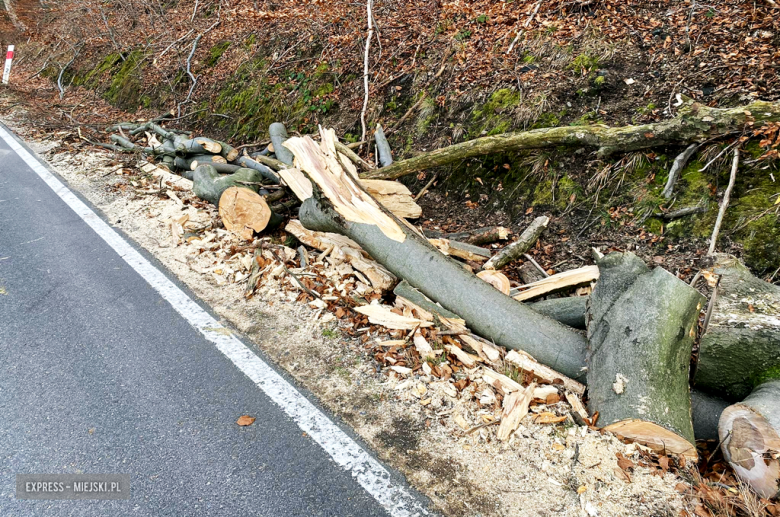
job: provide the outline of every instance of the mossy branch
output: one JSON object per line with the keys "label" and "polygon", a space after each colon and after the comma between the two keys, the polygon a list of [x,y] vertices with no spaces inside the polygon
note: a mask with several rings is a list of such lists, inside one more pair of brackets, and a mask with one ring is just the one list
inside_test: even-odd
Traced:
{"label": "mossy branch", "polygon": [[412,158],[395,162],[386,167],[365,173],[360,177],[368,179],[394,179],[423,170],[441,166],[466,159],[492,154],[560,146],[596,147],[600,156],[670,145],[685,145],[741,131],[755,123],[780,121],[780,103],[756,101],[746,106],[726,109],[708,107],[695,103],[683,107],[675,118],[651,124],[610,127],[602,125],[557,127],[487,136],[421,154]]}

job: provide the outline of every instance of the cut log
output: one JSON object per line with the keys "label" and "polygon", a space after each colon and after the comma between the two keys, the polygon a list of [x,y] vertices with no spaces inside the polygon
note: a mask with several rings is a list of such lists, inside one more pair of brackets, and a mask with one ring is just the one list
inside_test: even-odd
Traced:
{"label": "cut log", "polygon": [[761,377],[765,372],[780,368],[780,288],[753,276],[747,268],[735,257],[724,254],[717,254],[713,266],[708,270],[719,277],[718,292],[706,331],[700,341],[699,353],[694,379],[695,386],[731,401],[743,400],[752,391],[756,379]]}
{"label": "cut log", "polygon": [[747,398],[740,403],[730,406],[723,411],[719,424],[719,431],[724,457],[741,479],[751,486],[756,493],[766,499],[780,497],[780,370],[774,373],[775,377],[759,384]]}
{"label": "cut log", "polygon": [[393,160],[391,150],[381,125],[379,123],[376,128],[374,136],[377,150],[379,163],[381,167],[386,167],[392,164]]}
{"label": "cut log", "polygon": [[497,289],[504,294],[509,295],[510,289],[510,282],[506,276],[499,272],[495,271],[486,270],[477,273],[477,277],[492,285]]}
{"label": "cut log", "polygon": [[528,304],[532,309],[553,319],[571,327],[584,330],[586,327],[586,316],[588,296],[572,296],[541,301]]}
{"label": "cut log", "polygon": [[612,253],[598,261],[602,276],[590,297],[588,332],[589,344],[587,380],[591,412],[600,412],[599,423],[604,429],[624,438],[638,442],[655,450],[695,459],[697,455],[691,417],[691,402],[688,382],[691,351],[704,298],[700,293],[662,268],[647,272],[645,265],[633,254]]}
{"label": "cut log", "polygon": [[246,188],[232,186],[225,189],[219,200],[219,214],[226,229],[246,240],[252,240],[254,232],[260,233],[264,230],[276,228],[283,219],[271,211],[264,198],[255,192]]}
{"label": "cut log", "polygon": [[222,141],[218,141],[221,147],[221,151],[220,152],[221,156],[225,158],[227,162],[231,162],[237,159],[240,153],[239,150]]}
{"label": "cut log", "polygon": [[363,177],[371,179],[396,179],[409,174],[481,156],[532,149],[566,146],[595,147],[601,157],[618,152],[626,152],[665,146],[678,146],[707,140],[715,136],[737,133],[765,121],[780,121],[780,103],[756,101],[746,106],[731,108],[712,108],[695,102],[681,108],[676,117],[656,123],[612,128],[602,125],[578,126],[564,126],[482,137],[425,153],[364,174]]}
{"label": "cut log", "polygon": [[464,269],[460,264],[442,254],[423,238],[378,204],[340,167],[333,143],[335,136],[331,130],[323,130],[321,146],[308,137],[292,138],[285,144],[294,153],[296,162],[316,185],[315,196],[304,201],[299,212],[301,223],[311,230],[336,232],[348,236],[393,273],[405,279],[428,297],[461,316],[474,331],[499,345],[528,352],[539,361],[573,378],[582,377],[581,367],[584,362],[585,339],[579,333],[512,300]]}
{"label": "cut log", "polygon": [[257,171],[245,168],[241,168],[235,173],[225,176],[220,175],[212,165],[201,165],[196,168],[193,174],[193,190],[195,195],[218,206],[220,198],[225,190],[231,187],[242,187],[253,191],[257,194],[262,177]]}
{"label": "cut log", "polygon": [[541,234],[546,228],[549,222],[549,218],[545,216],[541,216],[536,218],[520,236],[518,240],[508,245],[500,251],[483,266],[484,269],[500,269],[510,262],[518,258],[535,244]]}
{"label": "cut log", "polygon": [[512,297],[518,301],[524,301],[565,289],[591,283],[599,278],[599,270],[598,266],[586,266],[578,269],[571,270],[556,274],[533,283],[520,286],[525,289]]}
{"label": "cut log", "polygon": [[293,154],[282,144],[289,138],[284,124],[277,122],[271,124],[269,128],[269,134],[273,147],[276,158],[290,167],[293,163]]}
{"label": "cut log", "polygon": [[298,220],[291,220],[284,229],[301,242],[309,246],[328,253],[332,261],[339,261],[348,263],[367,278],[376,292],[383,292],[391,288],[396,282],[395,276],[378,263],[373,260],[361,249],[359,245],[347,237],[334,233],[316,232],[305,229]]}
{"label": "cut log", "polygon": [[430,243],[438,249],[445,255],[457,257],[466,260],[476,262],[485,262],[491,255],[489,251],[475,246],[445,239],[428,239]]}
{"label": "cut log", "polygon": [[266,166],[258,162],[247,156],[239,156],[235,161],[235,163],[245,168],[249,168],[257,171],[268,180],[275,184],[279,184],[280,180],[276,173]]}
{"label": "cut log", "polygon": [[174,144],[177,155],[182,157],[193,154],[219,154],[222,150],[222,146],[217,142],[208,138],[201,137],[190,139],[178,139],[174,140]]}

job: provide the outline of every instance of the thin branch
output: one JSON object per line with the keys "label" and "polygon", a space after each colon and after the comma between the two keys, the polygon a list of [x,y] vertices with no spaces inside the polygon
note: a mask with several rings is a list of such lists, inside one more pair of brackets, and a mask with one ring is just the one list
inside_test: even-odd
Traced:
{"label": "thin branch", "polygon": [[714,253],[717,239],[724,216],[729,204],[731,192],[734,186],[739,163],[739,149],[735,147],[730,177],[729,181],[716,221],[713,231],[709,248],[708,255],[713,255]]}
{"label": "thin branch", "polygon": [[523,27],[518,33],[510,45],[505,54],[511,53],[515,45],[519,39],[531,22],[536,15],[541,5],[542,1],[543,0],[539,0],[534,9],[531,15],[526,21],[523,26]]}
{"label": "thin branch", "polygon": [[365,46],[364,59],[364,72],[363,76],[364,82],[364,100],[361,112],[361,125],[362,129],[361,140],[365,140],[366,134],[366,122],[365,117],[368,105],[369,97],[369,65],[370,45],[374,30],[373,24],[372,5],[372,0],[367,0],[366,3],[367,13],[368,33]]}

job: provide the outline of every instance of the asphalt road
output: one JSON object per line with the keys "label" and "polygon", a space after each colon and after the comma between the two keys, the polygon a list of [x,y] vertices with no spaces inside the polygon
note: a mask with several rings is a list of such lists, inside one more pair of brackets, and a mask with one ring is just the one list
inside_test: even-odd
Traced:
{"label": "asphalt road", "polygon": [[[164,299],[75,213],[0,138],[0,516],[171,515],[366,516],[388,513],[342,468],[243,373],[173,309]],[[19,473],[114,473],[131,475],[131,499],[112,501],[28,501],[15,498],[15,475]],[[237,417],[246,414],[257,417],[256,423],[247,427],[236,426]]]}

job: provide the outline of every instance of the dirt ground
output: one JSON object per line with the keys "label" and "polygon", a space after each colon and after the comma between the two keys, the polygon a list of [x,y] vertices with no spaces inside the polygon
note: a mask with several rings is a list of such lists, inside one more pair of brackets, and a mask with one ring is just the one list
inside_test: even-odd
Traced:
{"label": "dirt ground", "polygon": [[[225,324],[238,331],[319,398],[324,405],[343,419],[375,450],[381,459],[404,473],[411,484],[429,497],[438,511],[451,516],[637,516],[676,515],[693,509],[695,502],[684,494],[688,486],[680,476],[657,466],[639,446],[623,444],[614,437],[567,421],[555,425],[534,423],[533,412],[547,411],[563,415],[569,413],[566,402],[536,406],[507,443],[496,440],[494,423],[501,413],[498,404],[482,403],[490,395],[476,370],[463,372],[475,387],[458,392],[452,385],[457,376],[443,382],[419,370],[408,377],[390,371],[375,360],[372,350],[387,335],[370,329],[368,338],[356,339],[338,330],[349,323],[335,319],[326,312],[295,301],[299,294],[282,277],[265,282],[250,300],[243,295],[252,255],[227,251],[247,244],[219,228],[216,211],[187,192],[173,191],[186,204],[146,193],[157,187],[140,170],[118,161],[112,153],[60,143],[65,135],[55,133],[45,140],[33,140],[20,105],[4,113],[3,122],[25,138],[75,190],[79,191],[108,218],[108,222],[151,253],[219,315]],[[188,215],[182,229],[216,237],[185,240],[172,239],[171,222]],[[617,466],[620,456],[632,462],[628,471]]]}

